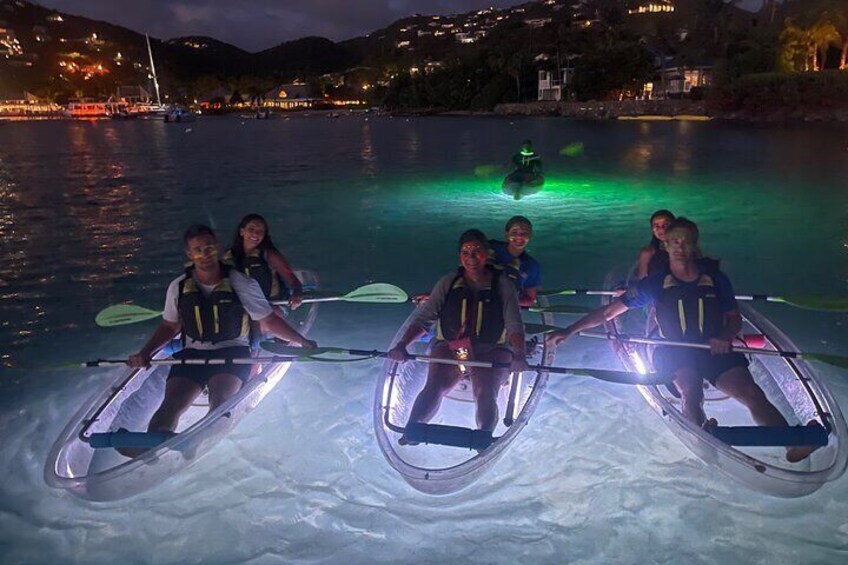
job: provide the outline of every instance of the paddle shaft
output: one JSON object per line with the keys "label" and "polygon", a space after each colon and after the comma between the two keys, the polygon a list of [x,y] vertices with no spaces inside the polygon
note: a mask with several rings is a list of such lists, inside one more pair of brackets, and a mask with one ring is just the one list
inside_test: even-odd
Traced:
{"label": "paddle shaft", "polygon": [[[577,335],[583,337],[621,341],[632,343],[654,345],[662,345],[695,348],[709,350],[710,344],[685,342],[669,340],[633,337],[608,333],[603,334],[590,332],[581,332]],[[795,359],[804,359],[804,353],[789,351],[780,351],[750,348],[746,347],[732,347],[730,351],[740,353],[750,354],[767,355]]]}

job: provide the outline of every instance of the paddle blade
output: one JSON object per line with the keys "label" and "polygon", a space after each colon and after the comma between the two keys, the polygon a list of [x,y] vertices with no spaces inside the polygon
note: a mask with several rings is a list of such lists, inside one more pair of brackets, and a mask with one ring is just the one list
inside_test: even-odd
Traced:
{"label": "paddle blade", "polygon": [[342,300],[352,302],[375,303],[405,303],[409,299],[407,293],[402,289],[394,285],[386,283],[373,283],[356,289],[343,297]]}
{"label": "paddle blade", "polygon": [[848,297],[834,296],[797,295],[786,295],[778,298],[785,304],[804,309],[821,311],[848,312]]}
{"label": "paddle blade", "polygon": [[567,145],[563,147],[560,151],[560,155],[571,157],[578,157],[583,155],[584,151],[584,142],[575,142]]}
{"label": "paddle blade", "polygon": [[529,335],[546,333],[560,329],[562,329],[555,326],[543,324],[529,323],[524,324],[525,329],[525,333]]}
{"label": "paddle blade", "polygon": [[561,304],[544,307],[531,307],[530,312],[543,312],[567,314],[585,314],[593,310],[587,307],[581,306]]}
{"label": "paddle blade", "polygon": [[162,312],[153,310],[132,304],[118,304],[106,308],[97,314],[95,321],[98,326],[107,327],[130,324],[140,322],[161,316]]}
{"label": "paddle blade", "polygon": [[578,290],[572,289],[543,289],[537,292],[538,295],[546,296],[561,295],[576,295]]}
{"label": "paddle blade", "polygon": [[504,169],[502,165],[490,164],[485,165],[479,165],[474,168],[474,173],[476,177],[481,178],[488,178],[496,175]]}
{"label": "paddle blade", "polygon": [[803,354],[803,359],[815,360],[848,370],[848,357],[826,354]]}

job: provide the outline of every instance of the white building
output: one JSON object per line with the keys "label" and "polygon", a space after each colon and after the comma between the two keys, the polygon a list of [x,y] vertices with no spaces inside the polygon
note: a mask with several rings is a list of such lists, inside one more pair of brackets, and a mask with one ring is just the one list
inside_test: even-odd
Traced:
{"label": "white building", "polygon": [[574,69],[568,68],[562,68],[554,71],[542,70],[538,71],[538,101],[558,101],[562,100],[563,90],[572,82]]}

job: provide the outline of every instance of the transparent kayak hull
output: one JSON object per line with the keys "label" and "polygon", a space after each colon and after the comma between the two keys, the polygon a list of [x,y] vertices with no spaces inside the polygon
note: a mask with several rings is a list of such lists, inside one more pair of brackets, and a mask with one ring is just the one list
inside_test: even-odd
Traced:
{"label": "transparent kayak hull", "polygon": [[[501,389],[498,400],[499,420],[494,432],[495,442],[480,452],[466,448],[422,443],[412,446],[402,446],[398,444],[413,404],[426,381],[428,364],[410,361],[401,364],[386,359],[376,386],[373,409],[374,428],[379,447],[389,464],[414,488],[427,494],[444,495],[456,492],[470,485],[495,464],[529,421],[536,409],[547,384],[548,373],[524,372],[517,377],[513,375]],[[437,414],[430,423],[476,429],[474,403],[470,382],[463,379],[443,401]],[[539,344],[532,358],[527,361],[531,364],[553,364],[555,351],[545,349],[543,344]],[[429,344],[419,342],[407,348],[411,354],[426,354]],[[535,321],[550,324],[554,320],[550,314],[533,314]],[[397,343],[406,330],[411,320],[411,315],[399,330],[392,342]],[[540,302],[548,303],[541,297]]]}
{"label": "transparent kayak hull", "polygon": [[[120,455],[112,448],[94,448],[88,443],[92,433],[116,432],[120,427],[132,431],[144,431],[152,415],[161,403],[169,366],[155,366],[148,369],[126,369],[107,387],[92,397],[70,421],[52,447],[45,468],[45,481],[50,486],[64,489],[80,498],[96,501],[108,501],[126,498],[155,487],[177,472],[193,463],[213,447],[253,409],[283,379],[291,363],[262,366],[261,372],[249,380],[236,395],[212,412],[208,412],[205,395],[201,395],[181,418],[177,435],[136,458],[130,459]],[[317,304],[307,304],[290,313],[287,321],[301,333],[308,333],[317,315]],[[318,288],[318,276],[310,271],[296,271],[297,275],[306,287]],[[160,352],[156,358],[168,357]]]}
{"label": "transparent kayak hull", "polygon": [[[807,459],[795,464],[786,461],[784,447],[736,447],[726,444],[683,417],[679,400],[664,386],[638,386],[642,396],[686,447],[705,462],[754,490],[777,497],[794,498],[813,493],[826,483],[842,476],[848,463],[848,431],[844,417],[833,396],[812,365],[802,360],[751,354],[749,368],[755,380],[791,426],[805,425],[813,419],[823,425],[829,432],[827,445],[816,450]],[[768,319],[748,304],[740,302],[739,307],[744,320],[742,334],[757,334],[765,337],[765,349],[781,351],[798,351],[797,346]],[[755,426],[749,411],[740,403],[709,386],[705,391],[705,411],[708,418],[716,418],[721,426]],[[628,370],[638,372],[651,371],[651,350],[649,346],[612,342],[617,355]],[[607,325],[607,331],[642,336],[650,323],[643,311],[630,311]],[[607,282],[612,283],[620,279],[610,275]]]}

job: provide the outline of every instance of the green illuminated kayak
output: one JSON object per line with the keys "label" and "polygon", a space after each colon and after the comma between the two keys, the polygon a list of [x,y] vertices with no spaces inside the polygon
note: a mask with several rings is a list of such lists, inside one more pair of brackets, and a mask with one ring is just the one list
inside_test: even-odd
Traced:
{"label": "green illuminated kayak", "polygon": [[540,191],[544,183],[544,176],[540,174],[534,174],[524,173],[520,171],[514,171],[505,177],[502,186],[503,192],[517,200],[525,196],[534,194]]}

